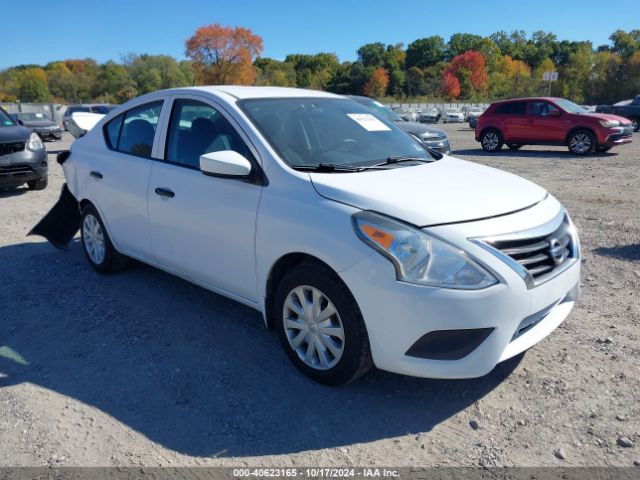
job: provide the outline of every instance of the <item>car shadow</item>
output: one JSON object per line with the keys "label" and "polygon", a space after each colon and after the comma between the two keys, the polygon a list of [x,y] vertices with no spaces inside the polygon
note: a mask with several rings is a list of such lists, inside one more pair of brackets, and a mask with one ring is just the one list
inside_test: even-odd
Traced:
{"label": "car shadow", "polygon": [[8,198],[13,197],[20,196],[28,192],[29,190],[26,186],[24,187],[2,188],[0,188],[0,199],[3,198]]}
{"label": "car shadow", "polygon": [[487,376],[478,379],[453,381],[418,379],[376,371],[349,385],[333,388],[315,384],[297,371],[282,352],[276,334],[265,330],[260,313],[151,267],[137,264],[116,275],[104,276],[91,271],[76,241],[68,253],[56,250],[45,243],[27,243],[0,247],[0,303],[3,307],[0,343],[0,388],[28,382],[94,407],[163,446],[183,454],[202,456],[253,456],[282,454],[340,446],[427,431],[472,404],[499,385],[518,366],[521,356],[501,364]]}
{"label": "car shadow", "polygon": [[640,261],[640,244],[632,244],[628,245],[624,245],[612,247],[600,247],[593,250],[596,254],[608,257],[610,257],[622,260],[635,261]]}
{"label": "car shadow", "polygon": [[595,152],[583,157],[575,155],[568,151],[556,150],[526,150],[528,149],[513,150],[505,148],[497,152],[486,152],[480,148],[473,148],[469,149],[460,149],[452,151],[452,155],[459,155],[463,156],[468,155],[472,156],[493,157],[497,158],[503,156],[528,158],[529,157],[557,159],[561,158],[583,160],[597,159],[617,156],[617,153],[609,152]]}

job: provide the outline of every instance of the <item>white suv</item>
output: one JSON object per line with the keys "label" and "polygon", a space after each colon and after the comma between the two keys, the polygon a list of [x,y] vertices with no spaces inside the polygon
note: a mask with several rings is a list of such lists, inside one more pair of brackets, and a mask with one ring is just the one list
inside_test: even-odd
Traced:
{"label": "white suv", "polygon": [[568,214],[556,199],[539,186],[502,171],[428,152],[417,140],[350,99],[323,92],[281,88],[220,86],[166,90],[139,97],[110,112],[98,125],[73,144],[71,154],[60,157],[73,203],[79,205],[82,243],[89,263],[99,272],[110,273],[123,268],[132,257],[255,308],[276,331],[289,358],[303,373],[325,384],[341,384],[359,377],[373,365],[385,370],[422,377],[457,378],[483,376],[497,364],[531,347],[550,333],[567,317],[579,293],[579,241]]}

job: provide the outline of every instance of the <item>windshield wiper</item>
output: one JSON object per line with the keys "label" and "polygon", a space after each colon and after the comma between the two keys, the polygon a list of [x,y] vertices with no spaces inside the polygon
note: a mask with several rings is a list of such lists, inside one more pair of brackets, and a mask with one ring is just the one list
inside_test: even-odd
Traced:
{"label": "windshield wiper", "polygon": [[430,163],[436,160],[432,159],[429,159],[421,157],[401,156],[391,156],[382,162],[370,166],[373,167],[377,167],[407,162],[413,162]]}
{"label": "windshield wiper", "polygon": [[321,163],[316,165],[292,165],[293,169],[301,171],[308,171],[324,173],[339,172],[358,172],[363,170],[363,168],[344,164]]}

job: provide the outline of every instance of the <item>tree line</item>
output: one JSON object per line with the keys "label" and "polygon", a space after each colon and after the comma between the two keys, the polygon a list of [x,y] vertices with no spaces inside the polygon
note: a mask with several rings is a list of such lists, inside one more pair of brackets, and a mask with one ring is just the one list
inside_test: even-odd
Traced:
{"label": "tree line", "polygon": [[142,94],[164,88],[208,84],[246,84],[299,87],[325,90],[343,94],[357,94],[380,98],[435,100],[487,101],[509,97],[547,94],[548,85],[543,79],[543,72],[559,71],[559,80],[551,85],[551,95],[569,98],[578,103],[610,103],[640,94],[640,30],[616,31],[609,37],[611,43],[594,47],[590,41],[559,40],[555,34],[541,31],[528,35],[523,31],[497,32],[487,37],[465,33],[456,33],[446,42],[441,36],[431,36],[415,40],[405,47],[401,44],[370,43],[359,47],[356,61],[341,62],[334,53],[290,54],[283,60],[261,57],[263,42],[261,37],[242,27],[228,27],[215,24],[201,27],[185,42],[187,60],[179,61],[168,55],[125,55],[119,62],[111,61],[100,64],[91,59],[76,59],[51,62],[45,65],[21,65],[0,71],[0,101],[49,102],[67,103],[96,101],[118,103]]}

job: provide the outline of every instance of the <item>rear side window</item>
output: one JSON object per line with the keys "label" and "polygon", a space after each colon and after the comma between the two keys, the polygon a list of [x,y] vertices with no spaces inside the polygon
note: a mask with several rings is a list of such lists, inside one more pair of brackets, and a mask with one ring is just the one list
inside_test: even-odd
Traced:
{"label": "rear side window", "polygon": [[163,102],[157,101],[134,108],[120,115],[109,122],[105,127],[105,138],[110,148],[121,152],[143,157],[150,158],[155,134]]}
{"label": "rear side window", "polygon": [[494,110],[493,114],[512,115],[526,115],[526,102],[511,102],[500,105]]}

